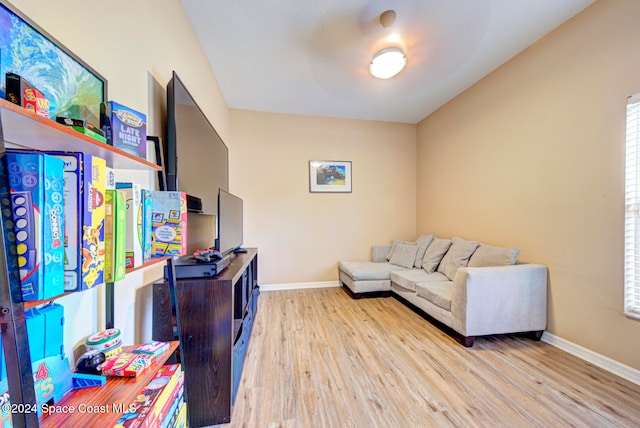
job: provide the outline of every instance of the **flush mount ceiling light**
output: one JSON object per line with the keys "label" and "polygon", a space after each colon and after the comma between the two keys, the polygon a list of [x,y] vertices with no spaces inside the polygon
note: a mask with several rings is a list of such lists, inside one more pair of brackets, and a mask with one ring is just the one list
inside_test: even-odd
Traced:
{"label": "flush mount ceiling light", "polygon": [[406,57],[404,53],[400,48],[394,47],[390,47],[378,51],[373,57],[369,66],[369,71],[372,76],[382,79],[387,79],[396,75],[402,71],[406,65]]}

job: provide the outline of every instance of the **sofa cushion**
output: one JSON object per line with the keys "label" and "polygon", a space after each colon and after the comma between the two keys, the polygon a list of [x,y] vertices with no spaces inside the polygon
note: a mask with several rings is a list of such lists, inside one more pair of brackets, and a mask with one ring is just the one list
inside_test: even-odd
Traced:
{"label": "sofa cushion", "polygon": [[431,273],[435,272],[443,257],[451,245],[451,241],[434,237],[433,241],[431,243],[428,247],[423,258],[422,267],[426,273]]}
{"label": "sofa cushion", "polygon": [[521,249],[515,248],[497,247],[481,244],[473,254],[470,259],[468,265],[470,267],[478,267],[501,266],[511,265],[515,264]]}
{"label": "sofa cushion", "polygon": [[479,242],[467,241],[458,237],[454,237],[451,242],[451,245],[449,249],[442,259],[437,269],[437,271],[442,273],[448,277],[452,281],[456,272],[459,267],[467,266],[470,258],[480,244]]}
{"label": "sofa cushion", "polygon": [[414,244],[399,243],[396,244],[390,259],[389,263],[403,267],[408,268],[413,268],[415,261],[416,255],[418,250],[418,246]]}
{"label": "sofa cushion", "polygon": [[389,262],[394,252],[397,245],[400,244],[406,244],[413,245],[417,244],[415,242],[403,241],[398,239],[394,239],[392,243],[391,249],[389,251],[386,257],[387,262],[388,260]]}
{"label": "sofa cushion", "polygon": [[439,282],[421,282],[416,284],[416,292],[417,296],[424,298],[433,304],[450,312],[451,308],[453,281],[441,281]]}
{"label": "sofa cushion", "polygon": [[419,269],[423,267],[422,266],[424,255],[428,247],[434,239],[434,234],[428,235],[421,235],[416,241],[416,245],[418,245],[418,251],[416,255],[415,264],[414,262],[414,267]]}
{"label": "sofa cushion", "polygon": [[392,282],[408,290],[416,291],[416,287],[415,284],[421,282],[434,282],[449,281],[443,274],[436,272],[429,274],[422,269],[412,269],[410,270],[406,270],[391,272],[390,278]]}
{"label": "sofa cushion", "polygon": [[402,267],[385,262],[380,263],[372,262],[361,262],[339,261],[339,270],[345,273],[354,280],[390,280],[390,272],[404,269]]}

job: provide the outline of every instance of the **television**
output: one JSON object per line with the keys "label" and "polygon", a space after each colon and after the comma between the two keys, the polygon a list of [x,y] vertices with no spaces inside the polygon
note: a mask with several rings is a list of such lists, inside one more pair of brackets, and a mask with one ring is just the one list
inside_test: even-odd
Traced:
{"label": "television", "polygon": [[240,249],[243,242],[243,200],[240,198],[222,189],[219,189],[218,196],[217,231],[217,238],[215,242],[215,249],[224,255],[233,251],[236,252]]}
{"label": "television", "polygon": [[201,213],[215,215],[217,211],[218,189],[228,190],[228,148],[208,119],[178,76],[174,70],[171,80],[167,85],[167,132],[165,156],[165,167],[167,183],[167,190],[186,192],[189,196],[199,198],[202,202]]}

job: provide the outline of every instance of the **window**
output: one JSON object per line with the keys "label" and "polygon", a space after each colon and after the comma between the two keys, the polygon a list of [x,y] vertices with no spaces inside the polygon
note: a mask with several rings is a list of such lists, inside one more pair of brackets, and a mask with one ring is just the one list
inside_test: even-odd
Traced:
{"label": "window", "polygon": [[640,318],[640,93],[628,98],[627,107],[626,124],[626,164],[625,187],[625,248],[624,252],[625,266],[624,276],[625,292],[625,314],[631,317]]}

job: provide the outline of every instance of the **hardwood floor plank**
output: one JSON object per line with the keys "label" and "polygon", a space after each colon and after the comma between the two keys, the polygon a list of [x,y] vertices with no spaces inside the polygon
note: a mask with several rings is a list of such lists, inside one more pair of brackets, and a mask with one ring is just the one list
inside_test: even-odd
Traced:
{"label": "hardwood floor plank", "polygon": [[477,338],[473,348],[465,348],[394,298],[352,299],[340,288],[262,292],[230,427],[572,427],[640,427],[640,387],[547,344],[515,335],[502,335]]}

